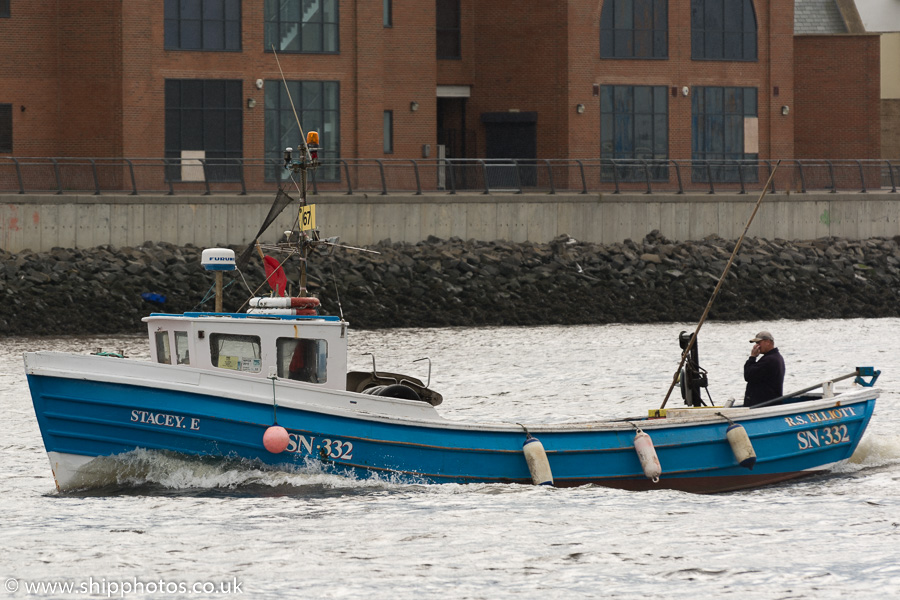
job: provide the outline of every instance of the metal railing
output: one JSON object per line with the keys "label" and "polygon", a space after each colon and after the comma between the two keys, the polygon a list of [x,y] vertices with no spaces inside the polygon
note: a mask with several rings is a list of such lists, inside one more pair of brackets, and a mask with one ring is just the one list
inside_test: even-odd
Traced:
{"label": "metal railing", "polygon": [[[570,193],[668,193],[743,194],[760,191],[775,166],[775,160],[643,160],[575,159],[325,159],[310,180],[310,193],[443,194],[472,193]],[[238,194],[275,192],[288,176],[280,160],[238,159],[0,157],[0,192],[24,194],[44,193],[59,194]],[[899,160],[793,160],[782,160],[769,191],[797,193],[850,191],[864,193],[874,191],[897,193]]]}

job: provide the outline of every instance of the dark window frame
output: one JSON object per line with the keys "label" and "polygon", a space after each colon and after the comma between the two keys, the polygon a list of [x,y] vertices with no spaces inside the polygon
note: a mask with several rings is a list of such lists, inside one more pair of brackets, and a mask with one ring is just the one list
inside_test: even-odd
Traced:
{"label": "dark window frame", "polygon": [[600,58],[605,59],[621,59],[664,60],[668,59],[668,0],[606,0],[603,4],[600,23]]}
{"label": "dark window frame", "polygon": [[462,59],[461,46],[461,13],[460,0],[436,0],[436,58],[440,60],[458,60]]}
{"label": "dark window frame", "polygon": [[10,18],[11,14],[10,0],[0,0],[0,18]]}
{"label": "dark window frame", "polygon": [[[289,98],[281,79],[266,80],[264,89],[265,99],[264,153],[266,160],[265,177],[267,181],[282,181],[288,177],[283,165],[284,146],[297,147],[299,135],[293,109],[290,104],[292,100],[305,133],[317,130],[320,141],[319,157],[321,164],[313,175],[316,181],[327,182],[340,182],[340,82],[336,80],[288,80]],[[316,101],[305,97],[304,88],[311,92],[311,86],[321,86],[317,96],[322,99],[322,107],[315,107]],[[328,117],[333,117],[330,122],[335,130],[331,133],[324,132],[325,124],[329,122]],[[297,137],[284,140],[284,135],[288,132]],[[330,97],[334,102],[334,106],[328,106]]]}
{"label": "dark window frame", "polygon": [[[669,151],[668,127],[669,121],[667,86],[602,85],[601,90],[601,159],[668,161]],[[616,167],[615,177],[623,181],[642,181],[646,179],[646,172],[643,165],[634,164]],[[649,167],[651,181],[669,181],[668,164],[654,164]],[[614,180],[613,165],[604,165],[601,175],[605,181]],[[642,150],[638,141],[642,138],[649,138],[650,148]],[[627,146],[617,149],[617,145]],[[649,136],[646,131],[649,125]]]}
{"label": "dark window frame", "polygon": [[[322,20],[304,22],[302,14],[304,4],[303,0],[293,0],[299,3],[300,14],[298,19],[283,19],[280,11],[272,11],[273,7],[278,5],[281,0],[264,0],[264,52],[272,52],[273,40],[273,29],[278,31],[279,42],[276,46],[277,52],[288,54],[340,54],[340,25],[339,0],[318,0],[322,3],[318,11]],[[317,27],[319,43],[315,49],[304,48],[304,39],[303,34],[306,27]],[[282,44],[284,38],[283,31],[289,31],[297,25],[296,47],[287,47]],[[325,20],[328,13],[332,14],[331,20]]]}
{"label": "dark window frame", "polygon": [[242,80],[218,79],[165,79],[165,157],[175,162],[167,168],[167,181],[181,181],[181,152],[187,150],[203,150],[208,164],[204,174],[207,181],[229,182],[240,181],[240,160],[243,156],[243,84]]}
{"label": "dark window frame", "polygon": [[[692,93],[692,161],[703,162],[692,167],[692,181],[707,183],[711,177],[713,182],[734,183],[741,181],[758,182],[758,170],[755,163],[758,159],[758,153],[745,153],[744,123],[748,117],[758,118],[759,88],[730,86],[695,86]],[[738,161],[755,161],[742,167]],[[712,161],[708,169],[705,161]],[[740,145],[740,151],[736,150],[735,145]],[[736,161],[730,166],[727,161]]]}
{"label": "dark window frame", "polygon": [[696,60],[754,62],[758,62],[758,29],[755,9],[752,0],[691,0],[691,59]]}
{"label": "dark window frame", "polygon": [[383,0],[383,25],[385,28],[389,28],[393,27],[393,13],[392,0]]}
{"label": "dark window frame", "polygon": [[[164,0],[164,50],[191,51],[242,52],[241,36],[242,32],[242,7],[241,0]],[[197,45],[192,45],[189,40],[195,39],[199,40]],[[220,10],[220,16],[213,15],[213,9]]]}
{"label": "dark window frame", "polygon": [[383,114],[383,150],[385,154],[393,154],[394,150],[394,129],[393,110],[385,110]]}
{"label": "dark window frame", "polygon": [[12,104],[0,104],[0,153],[12,153],[13,149],[13,117]]}

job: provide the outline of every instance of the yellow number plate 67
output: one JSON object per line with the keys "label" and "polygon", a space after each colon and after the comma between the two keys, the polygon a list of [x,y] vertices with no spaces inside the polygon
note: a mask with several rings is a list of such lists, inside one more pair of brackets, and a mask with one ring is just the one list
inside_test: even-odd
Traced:
{"label": "yellow number plate 67", "polygon": [[299,217],[300,229],[302,231],[311,230],[316,228],[315,217],[315,204],[300,207]]}

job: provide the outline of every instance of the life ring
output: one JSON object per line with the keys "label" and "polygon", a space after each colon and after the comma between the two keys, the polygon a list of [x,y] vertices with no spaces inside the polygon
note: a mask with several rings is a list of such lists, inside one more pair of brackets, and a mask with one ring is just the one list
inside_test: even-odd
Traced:
{"label": "life ring", "polygon": [[285,308],[308,309],[317,309],[320,305],[320,299],[313,297],[255,297],[250,300],[249,306],[255,308]]}
{"label": "life ring", "polygon": [[318,314],[316,308],[250,308],[246,311],[249,314],[286,315],[315,316]]}

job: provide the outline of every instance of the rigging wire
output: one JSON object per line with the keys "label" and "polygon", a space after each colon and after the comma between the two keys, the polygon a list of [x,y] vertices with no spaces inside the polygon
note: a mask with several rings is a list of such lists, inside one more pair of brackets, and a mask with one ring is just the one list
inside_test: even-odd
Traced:
{"label": "rigging wire", "polygon": [[[276,270],[273,270],[263,281],[252,293],[251,297],[247,298],[244,302],[238,309],[236,312],[240,312],[245,306],[247,306],[252,298],[257,296],[258,293],[274,274],[275,274]],[[297,252],[295,249],[292,249],[290,253],[279,263],[279,267],[282,268],[286,261]]]}
{"label": "rigging wire", "polygon": [[[198,310],[204,303],[211,299],[215,297],[215,290],[216,284],[215,281],[207,291],[204,296],[189,312],[193,312]],[[235,283],[235,281],[233,280],[223,286],[223,290]]]}
{"label": "rigging wire", "polygon": [[337,286],[336,277],[332,263],[330,267],[332,275],[332,279],[336,295],[339,310],[339,314],[342,322],[344,320],[342,308],[342,304],[340,298],[339,291]]}

